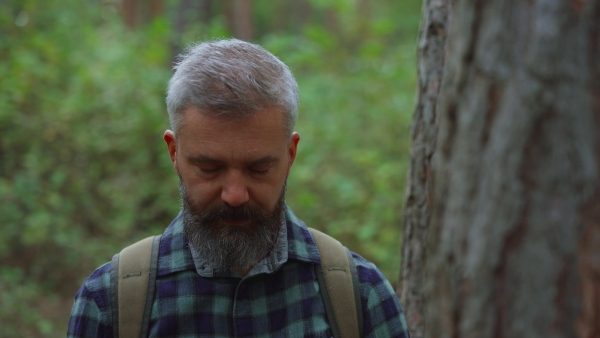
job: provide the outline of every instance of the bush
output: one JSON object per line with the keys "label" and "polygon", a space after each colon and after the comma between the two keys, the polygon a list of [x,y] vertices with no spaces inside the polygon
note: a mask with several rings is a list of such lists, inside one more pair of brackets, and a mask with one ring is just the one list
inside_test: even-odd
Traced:
{"label": "bush", "polygon": [[[61,336],[65,332],[73,296],[83,279],[122,247],[149,234],[160,234],[180,208],[177,184],[161,135],[169,125],[163,100],[173,53],[172,47],[228,33],[221,18],[215,18],[210,25],[195,24],[179,35],[173,32],[168,17],[161,17],[134,32],[124,28],[114,8],[97,2],[9,0],[0,13],[0,25],[6,29],[0,42],[0,165],[0,214],[3,230],[0,240],[0,285],[6,291],[0,302],[0,316],[4,324],[0,336]],[[339,12],[342,29],[334,35],[318,22],[312,22],[296,34],[263,35],[258,41],[292,67],[301,89],[300,115],[297,127],[302,137],[297,160],[288,183],[288,203],[308,225],[325,230],[365,257],[375,262],[394,284],[398,276],[401,214],[407,165],[409,122],[415,84],[414,44],[419,2],[387,3],[402,17],[390,17],[389,10],[380,4],[373,23],[352,26],[353,19],[359,16],[346,1],[331,1],[328,6]]]}
{"label": "bush", "polygon": [[[63,7],[64,1],[12,3],[12,10],[0,12],[0,23],[9,30],[2,40],[0,76],[3,80],[1,87],[0,132],[2,136],[0,147],[0,214],[3,221],[3,235],[0,239],[0,276],[14,275],[37,284],[25,283],[21,288],[30,288],[27,292],[17,292],[9,297],[19,297],[33,308],[49,294],[69,292],[71,298],[84,277],[125,243],[133,241],[142,232],[160,229],[178,210],[177,186],[161,138],[167,122],[163,101],[165,85],[170,75],[164,44],[168,37],[159,20],[143,34],[129,33],[112,19],[104,19],[100,10],[86,2],[69,1],[69,6]],[[17,307],[9,316],[10,302],[2,302],[3,322],[19,322],[32,317],[32,313],[18,313],[27,306]],[[14,25],[15,17],[28,16],[26,24]],[[49,331],[47,323],[41,321],[40,332]],[[61,318],[60,329],[65,329],[66,318]],[[18,280],[8,286],[19,285]]]}

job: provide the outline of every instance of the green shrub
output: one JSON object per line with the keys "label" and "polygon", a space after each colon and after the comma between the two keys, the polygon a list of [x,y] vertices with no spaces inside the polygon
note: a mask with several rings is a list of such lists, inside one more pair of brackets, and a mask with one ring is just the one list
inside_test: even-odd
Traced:
{"label": "green shrub", "polygon": [[[2,310],[3,321],[14,323],[18,327],[28,327],[23,321],[27,318],[45,317],[38,305],[54,293],[73,295],[79,284],[97,265],[108,260],[118,248],[151,230],[158,231],[178,209],[177,188],[161,138],[167,123],[163,101],[165,85],[170,75],[165,45],[168,40],[168,32],[159,20],[143,34],[135,34],[124,29],[112,18],[104,18],[99,8],[86,2],[69,1],[69,6],[63,7],[66,1],[14,1],[11,10],[0,12],[0,26],[9,28],[2,40],[0,75],[3,80],[0,89],[1,104],[0,115],[0,214],[4,231],[0,239],[0,276],[17,275],[30,282],[20,285],[23,291],[7,295],[23,305],[13,310],[12,316]],[[19,26],[13,22],[20,13],[27,13],[27,23]],[[63,317],[57,327],[64,331],[67,319]],[[28,305],[38,310],[19,313]],[[38,328],[41,333],[49,330],[48,325]],[[3,310],[12,303],[2,302]]]}
{"label": "green shrub", "polygon": [[[8,0],[0,13],[0,60],[0,217],[3,229],[0,239],[0,287],[6,291],[0,300],[0,317],[4,323],[0,336],[64,336],[73,295],[84,278],[126,244],[152,233],[159,234],[179,210],[178,184],[161,137],[168,124],[163,100],[175,46],[228,34],[221,17],[216,17],[210,25],[194,24],[181,34],[175,34],[167,17],[161,17],[135,31],[124,28],[113,6],[72,0],[26,1]],[[291,33],[261,35],[258,41],[292,67],[301,89],[300,115],[297,128],[302,137],[298,157],[288,183],[288,203],[308,225],[323,229],[357,252],[376,263],[394,284],[398,276],[400,229],[408,153],[409,125],[415,85],[415,40],[419,1],[373,5],[373,22],[365,22],[347,1],[321,3],[318,8],[338,11],[341,30],[332,34],[317,19]],[[263,3],[256,7],[266,11],[269,7]],[[389,16],[393,8],[398,17]],[[259,17],[272,17],[264,12]]]}

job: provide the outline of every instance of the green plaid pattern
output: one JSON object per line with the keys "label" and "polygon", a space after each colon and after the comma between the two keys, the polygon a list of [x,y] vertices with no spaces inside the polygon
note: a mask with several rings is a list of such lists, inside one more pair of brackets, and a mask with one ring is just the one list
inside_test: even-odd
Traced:
{"label": "green plaid pattern", "polygon": [[[320,293],[314,266],[321,261],[317,249],[307,227],[286,207],[286,223],[276,249],[246,276],[242,277],[231,271],[213,271],[205,265],[199,257],[195,257],[187,244],[180,215],[167,228],[160,241],[155,300],[152,306],[149,332],[151,337],[332,337]],[[362,309],[364,320],[364,337],[410,337],[401,307],[390,284],[373,264],[353,252],[360,283]],[[68,337],[113,337],[110,289],[110,263],[101,266],[86,279],[76,295],[68,330]]]}

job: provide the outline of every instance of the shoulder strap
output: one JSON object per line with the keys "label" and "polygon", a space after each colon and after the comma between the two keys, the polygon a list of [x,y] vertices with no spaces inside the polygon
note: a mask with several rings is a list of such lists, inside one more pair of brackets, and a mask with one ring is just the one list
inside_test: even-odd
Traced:
{"label": "shoulder strap", "polygon": [[[128,246],[113,257],[111,264],[111,293],[113,330],[114,337],[147,337],[149,320],[154,294],[160,236],[152,236]],[[316,270],[322,296],[335,338],[344,338],[359,337],[363,327],[363,319],[358,278],[354,261],[349,251],[337,240],[317,230],[310,228],[321,257],[321,265]]]}
{"label": "shoulder strap", "polygon": [[111,264],[111,302],[113,329],[114,338],[123,337],[148,337],[149,320],[154,296],[160,236],[151,236],[127,247],[113,257]]}
{"label": "shoulder strap", "polygon": [[329,236],[317,230],[309,228],[314,238],[321,257],[321,265],[316,270],[321,293],[332,329],[335,338],[342,338],[360,337],[363,329],[363,320],[359,286],[355,263],[350,253],[340,242]]}

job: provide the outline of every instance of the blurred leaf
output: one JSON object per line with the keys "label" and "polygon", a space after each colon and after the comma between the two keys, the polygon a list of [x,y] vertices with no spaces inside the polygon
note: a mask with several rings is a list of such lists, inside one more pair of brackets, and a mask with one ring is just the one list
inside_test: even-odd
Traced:
{"label": "blurred leaf", "polygon": [[[107,261],[122,247],[148,234],[162,232],[180,208],[177,182],[161,137],[168,124],[164,98],[174,56],[188,44],[198,41],[231,36],[224,15],[216,9],[211,21],[196,20],[179,32],[174,21],[178,2],[165,2],[165,13],[134,31],[124,27],[115,1],[36,0],[6,0],[0,12],[0,59],[0,217],[3,229],[0,238],[0,287],[7,291],[0,298],[1,335],[9,337],[64,336],[70,303],[79,283],[97,266]],[[281,23],[277,9],[289,11],[289,3],[279,0],[255,6],[264,22],[256,23],[258,42],[290,66],[300,86],[300,112],[297,128],[302,136],[297,159],[289,179],[287,202],[308,225],[328,231],[351,249],[377,264],[393,284],[398,279],[400,224],[408,159],[410,117],[413,107],[416,79],[415,43],[419,17],[420,0],[369,2],[370,16],[357,12],[355,0],[309,1],[312,6],[305,16],[290,12],[294,19]]]}

